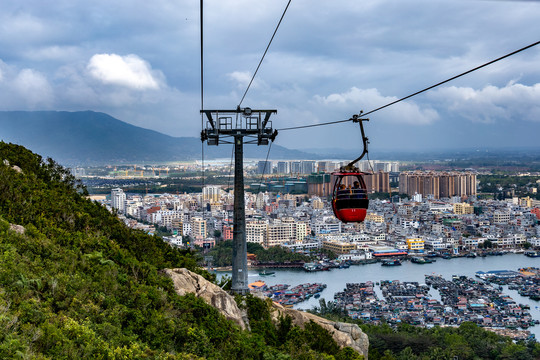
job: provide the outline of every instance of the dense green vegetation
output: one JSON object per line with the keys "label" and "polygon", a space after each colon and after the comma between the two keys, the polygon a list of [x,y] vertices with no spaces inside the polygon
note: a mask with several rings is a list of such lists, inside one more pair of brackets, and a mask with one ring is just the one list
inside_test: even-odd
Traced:
{"label": "dense green vegetation", "polygon": [[198,268],[193,253],[171,248],[160,239],[127,228],[103,207],[84,198],[85,190],[67,171],[51,160],[44,161],[38,156],[19,146],[0,142],[0,359],[195,359],[199,358],[222,359],[342,359],[351,349],[339,350],[327,332],[312,324],[303,330],[293,326],[285,318],[277,327],[268,321],[268,310],[263,301],[250,298],[245,299],[253,325],[253,332],[243,331],[201,300],[192,295],[178,296],[174,291],[172,281],[160,272],[165,268],[185,267],[213,281],[213,276]]}
{"label": "dense green vegetation", "polygon": [[[87,171],[87,175],[102,176],[98,178],[84,178],[83,183],[91,194],[110,194],[111,189],[121,187],[125,192],[142,194],[149,193],[161,194],[168,193],[192,193],[201,192],[203,184],[202,172],[195,173],[195,172],[174,173],[170,172],[168,176],[152,178],[135,177],[129,178],[105,178],[111,173],[104,171],[92,170]],[[229,172],[225,171],[210,171],[206,170],[204,174],[204,183],[207,185],[223,185],[223,190],[227,191],[232,189],[234,184],[234,180]],[[244,181],[246,186],[255,183],[259,183],[261,180],[259,175],[246,175]],[[263,187],[260,191],[265,191]]]}
{"label": "dense green vegetation", "polygon": [[497,174],[498,175],[479,175],[477,178],[479,182],[479,192],[484,193],[491,193],[498,199],[503,199],[514,196],[524,197],[528,196],[536,199],[540,199],[540,192],[534,193],[530,190],[534,188],[538,189],[540,185],[537,181],[540,181],[540,176],[517,176]]}
{"label": "dense green vegetation", "polygon": [[[255,254],[257,257],[257,261],[264,263],[275,263],[294,262],[299,261],[308,262],[312,259],[310,257],[299,253],[295,253],[278,246],[265,249],[260,245],[255,243],[247,243],[247,249],[248,253]],[[213,265],[220,267],[228,266],[232,266],[232,255],[233,251],[232,249],[233,245],[232,241],[228,240],[219,243],[207,253],[205,255],[213,256]]]}
{"label": "dense green vegetation", "polygon": [[369,360],[389,360],[394,359],[398,360],[443,359],[504,359],[529,360],[538,359],[540,355],[540,345],[534,341],[513,343],[510,339],[482,329],[473,323],[463,323],[459,328],[439,327],[428,329],[402,324],[395,330],[387,325],[361,325],[362,330],[367,333],[370,341]]}
{"label": "dense green vegetation", "polygon": [[390,156],[380,157],[390,160],[402,160],[410,162],[401,166],[400,170],[419,170],[423,169],[446,170],[473,168],[478,169],[487,169],[503,173],[511,174],[517,171],[540,171],[540,156],[537,148],[521,149],[483,149],[455,151],[450,150],[438,152],[432,151],[421,153],[416,153],[400,152]]}

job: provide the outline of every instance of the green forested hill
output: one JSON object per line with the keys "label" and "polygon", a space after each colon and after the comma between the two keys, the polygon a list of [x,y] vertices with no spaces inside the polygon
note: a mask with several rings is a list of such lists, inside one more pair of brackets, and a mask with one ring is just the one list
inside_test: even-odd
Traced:
{"label": "green forested hill", "polygon": [[[171,248],[160,239],[127,228],[103,207],[84,198],[84,190],[68,172],[51,160],[46,161],[20,146],[0,142],[0,359],[180,359],[201,357],[216,359],[279,359],[296,358],[315,359],[330,358],[343,359],[352,357],[350,349],[339,350],[328,333],[315,326],[299,329],[285,322],[276,327],[269,320],[268,311],[253,297],[248,303],[260,308],[256,311],[248,311],[254,332],[242,331],[201,300],[192,296],[179,297],[173,290],[172,281],[159,273],[162,268],[185,267],[211,279],[209,274],[198,269],[192,253]],[[23,225],[25,233],[10,230],[10,224]],[[333,354],[329,358],[323,352]]]}

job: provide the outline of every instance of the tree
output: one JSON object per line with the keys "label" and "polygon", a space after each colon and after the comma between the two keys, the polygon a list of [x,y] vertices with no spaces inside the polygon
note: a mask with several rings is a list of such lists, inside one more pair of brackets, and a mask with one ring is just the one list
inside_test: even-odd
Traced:
{"label": "tree", "polygon": [[494,245],[492,241],[488,239],[483,242],[483,247],[484,249],[488,249],[488,248],[490,249],[494,247]]}

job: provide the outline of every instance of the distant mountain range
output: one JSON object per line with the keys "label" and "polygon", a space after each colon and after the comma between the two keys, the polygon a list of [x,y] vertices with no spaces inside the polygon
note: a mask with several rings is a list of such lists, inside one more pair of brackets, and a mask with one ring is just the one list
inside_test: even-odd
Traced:
{"label": "distant mountain range", "polygon": [[[86,165],[180,161],[201,159],[201,140],[194,137],[173,137],[154,131],[131,125],[103,113],[90,111],[76,112],[54,111],[0,111],[0,140],[25,146],[44,157],[51,157],[63,165]],[[296,150],[292,150],[273,144],[271,151],[271,159],[317,159],[321,156]],[[205,159],[225,158],[231,155],[230,145],[205,147]],[[245,158],[266,158],[268,147],[248,145],[244,147]]]}

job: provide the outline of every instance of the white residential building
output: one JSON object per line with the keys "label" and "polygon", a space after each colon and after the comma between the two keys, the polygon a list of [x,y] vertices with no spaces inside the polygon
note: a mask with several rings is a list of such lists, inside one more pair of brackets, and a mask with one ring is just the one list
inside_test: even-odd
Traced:
{"label": "white residential building", "polygon": [[268,229],[268,221],[248,221],[246,224],[246,242],[257,243],[264,246],[266,240]]}
{"label": "white residential building", "polygon": [[111,190],[111,207],[116,210],[120,213],[125,213],[126,195],[124,192],[121,188],[116,188]]}
{"label": "white residential building", "polygon": [[315,222],[310,224],[311,230],[316,234],[326,233],[337,232],[341,232],[342,230],[342,223],[340,222]]}
{"label": "white residential building", "polygon": [[207,231],[206,224],[206,220],[204,220],[200,217],[193,217],[191,220],[191,236],[195,239],[202,239],[206,238]]}

